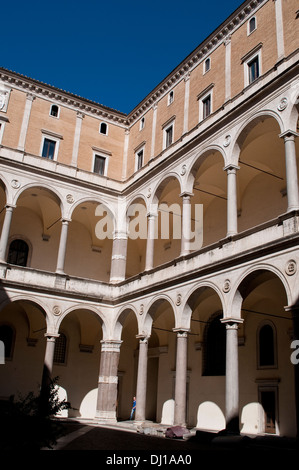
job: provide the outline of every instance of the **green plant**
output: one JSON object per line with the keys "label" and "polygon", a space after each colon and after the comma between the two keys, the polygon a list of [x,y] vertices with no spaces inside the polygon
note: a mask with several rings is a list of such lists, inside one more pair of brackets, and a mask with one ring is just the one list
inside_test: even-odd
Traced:
{"label": "green plant", "polygon": [[[0,402],[0,420],[1,424],[0,435],[0,449],[5,450],[38,450],[42,448],[53,448],[57,441],[57,438],[63,435],[63,427],[61,423],[53,418],[60,411],[71,408],[70,403],[65,400],[59,400],[57,386],[58,376],[49,383],[46,395],[48,399],[45,402],[45,395],[39,394],[37,397],[33,392],[29,392],[25,397],[19,395],[17,401],[13,395],[9,400]],[[44,406],[40,406],[42,400]]]}

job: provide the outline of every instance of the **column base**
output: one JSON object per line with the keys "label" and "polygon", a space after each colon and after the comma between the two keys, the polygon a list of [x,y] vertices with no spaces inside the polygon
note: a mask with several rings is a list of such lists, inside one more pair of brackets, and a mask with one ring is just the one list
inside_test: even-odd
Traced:
{"label": "column base", "polygon": [[116,415],[114,411],[102,411],[98,410],[96,411],[95,420],[98,422],[96,423],[109,424],[116,424],[117,422]]}

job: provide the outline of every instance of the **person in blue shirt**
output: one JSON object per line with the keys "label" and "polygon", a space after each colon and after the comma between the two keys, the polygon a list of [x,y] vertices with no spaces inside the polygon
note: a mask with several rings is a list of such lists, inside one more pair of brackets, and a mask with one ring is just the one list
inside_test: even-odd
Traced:
{"label": "person in blue shirt", "polygon": [[134,413],[136,409],[136,397],[133,397],[133,404],[130,417],[130,420],[132,420]]}

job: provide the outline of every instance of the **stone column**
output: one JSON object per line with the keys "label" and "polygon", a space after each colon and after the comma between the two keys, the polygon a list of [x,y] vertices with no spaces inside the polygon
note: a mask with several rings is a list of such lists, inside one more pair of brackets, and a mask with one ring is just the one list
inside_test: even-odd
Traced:
{"label": "stone column", "polygon": [[102,345],[101,350],[100,370],[98,382],[98,392],[96,418],[101,422],[109,422],[113,423],[117,422],[116,412],[117,406],[118,384],[118,368],[120,352],[121,341],[113,340],[108,340],[104,341],[100,341]]}
{"label": "stone column", "polygon": [[119,282],[125,280],[126,272],[126,267],[127,245],[127,234],[123,232],[118,232],[114,234],[112,252],[111,265],[110,278],[110,282]]}
{"label": "stone column", "polygon": [[147,233],[146,257],[145,266],[145,270],[149,270],[153,268],[154,260],[154,243],[156,236],[156,228],[157,214],[155,213],[149,213],[147,217],[148,230]]}
{"label": "stone column", "polygon": [[77,162],[79,146],[80,138],[82,123],[84,116],[84,114],[77,112],[76,124],[75,131],[74,139],[72,156],[72,160],[71,165],[75,166],[76,167],[77,166]]}
{"label": "stone column", "polygon": [[238,323],[242,323],[242,319],[224,319],[220,320],[226,325],[226,393],[225,397],[226,409],[226,431],[239,434],[239,381],[238,358]]}
{"label": "stone column", "polygon": [[141,422],[145,420],[146,397],[147,383],[147,372],[148,350],[148,337],[140,337],[139,344],[138,372],[137,380],[136,401],[136,406],[135,421]]}
{"label": "stone column", "polygon": [[47,408],[50,396],[50,387],[52,379],[52,373],[56,338],[59,337],[59,334],[55,334],[45,333],[46,341],[46,345],[44,362],[40,395],[39,411],[43,414],[47,414]]}
{"label": "stone column", "polygon": [[227,172],[227,236],[231,236],[238,233],[237,222],[237,192],[236,171],[240,168],[234,165],[229,165],[223,169]]}
{"label": "stone column", "polygon": [[63,274],[64,274],[64,267],[66,251],[67,242],[68,230],[70,220],[64,219],[62,219],[62,223],[59,248],[58,254],[57,263],[56,273]]}
{"label": "stone column", "polygon": [[32,104],[35,98],[32,94],[28,93],[26,96],[26,101],[24,113],[20,132],[18,147],[18,149],[24,151],[25,147],[25,143],[27,134],[28,127]]}
{"label": "stone column", "polygon": [[182,210],[182,215],[181,238],[181,256],[188,254],[190,251],[191,226],[191,197],[194,194],[187,193],[183,193],[180,195],[183,199]]}
{"label": "stone column", "polygon": [[188,335],[187,330],[178,329],[174,329],[177,333],[177,342],[176,365],[175,392],[174,422],[175,426],[176,425],[186,426],[186,402],[187,380],[187,355]]}
{"label": "stone column", "polygon": [[5,206],[6,210],[2,230],[0,242],[0,262],[6,262],[6,254],[11,224],[13,212],[13,209],[17,206],[7,205]]}
{"label": "stone column", "polygon": [[279,135],[284,139],[285,147],[286,176],[287,182],[288,212],[299,209],[298,181],[297,172],[296,154],[295,143],[295,139],[299,134],[293,131],[289,130]]}

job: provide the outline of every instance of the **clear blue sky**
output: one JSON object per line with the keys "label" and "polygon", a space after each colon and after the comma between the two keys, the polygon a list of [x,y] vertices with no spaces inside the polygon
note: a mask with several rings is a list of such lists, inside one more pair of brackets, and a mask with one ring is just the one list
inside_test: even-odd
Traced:
{"label": "clear blue sky", "polygon": [[130,112],[164,78],[241,4],[243,0],[230,0],[226,1],[176,0],[165,2],[157,0],[72,0],[53,0],[46,2],[31,0],[26,1],[14,0],[1,2],[1,57],[0,66],[126,113]]}

